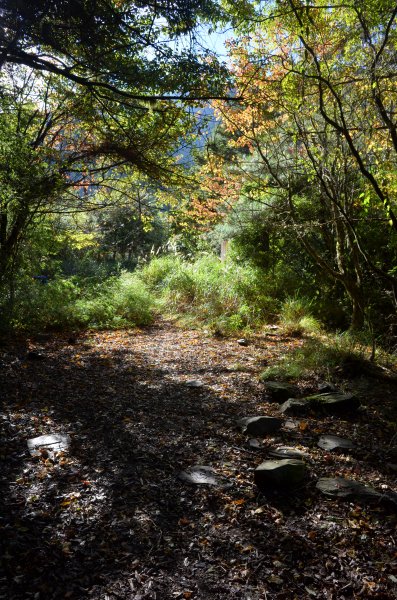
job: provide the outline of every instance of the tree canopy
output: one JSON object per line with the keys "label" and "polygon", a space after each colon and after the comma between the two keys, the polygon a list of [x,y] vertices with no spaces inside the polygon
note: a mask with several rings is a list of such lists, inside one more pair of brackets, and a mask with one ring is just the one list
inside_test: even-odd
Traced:
{"label": "tree canopy", "polygon": [[93,2],[85,0],[42,0],[33,3],[21,1],[5,0],[0,11],[0,66],[8,64],[24,65],[36,70],[59,75],[75,83],[86,87],[100,96],[134,100],[161,98],[190,98],[220,95],[226,70],[220,68],[215,58],[207,51],[193,46],[195,31],[200,21],[214,20],[221,16],[219,5],[211,0],[164,2],[139,2],[108,0],[97,0]]}
{"label": "tree canopy", "polygon": [[186,138],[195,126],[193,117],[177,99],[192,99],[222,94],[225,87],[226,71],[211,54],[195,45],[195,30],[202,21],[219,18],[222,14],[216,3],[206,0],[194,3],[179,2],[169,3],[125,2],[102,0],[93,3],[82,0],[81,1],[4,2],[0,10],[0,67],[3,138],[2,153],[5,167],[2,171],[0,261],[3,276],[9,269],[20,240],[43,214],[88,210],[108,204],[110,200],[94,199],[97,190],[126,190],[125,183],[131,173],[139,172],[162,181],[173,182],[181,176],[175,155],[183,134]]}
{"label": "tree canopy", "polygon": [[[49,2],[4,2],[1,9],[0,74],[3,85],[1,108],[2,145],[0,262],[9,273],[22,240],[48,215],[86,214],[102,207],[111,212],[95,225],[110,228],[101,238],[114,254],[129,255],[128,245],[144,231],[127,208],[127,199],[134,205],[137,186],[149,190],[150,214],[157,224],[168,218],[168,231],[183,240],[191,253],[212,237],[212,246],[220,231],[229,231],[242,258],[259,251],[259,259],[251,261],[266,272],[283,263],[300,274],[307,284],[327,291],[347,297],[353,329],[361,329],[381,301],[384,311],[394,311],[397,304],[396,246],[397,226],[396,182],[397,164],[396,75],[397,9],[391,0],[328,4],[298,0],[252,1],[147,2],[111,0]],[[232,29],[225,63],[199,41],[202,26],[228,23]],[[206,141],[197,118],[200,110],[216,119],[215,132]],[[181,161],[182,146],[190,146],[187,166]],[[131,216],[131,231],[125,224]]]}
{"label": "tree canopy", "polygon": [[395,192],[396,152],[395,78],[397,74],[394,49],[397,35],[395,3],[354,2],[331,6],[287,0],[268,4],[255,19],[246,20],[241,27],[241,37],[231,44],[230,53],[237,96],[245,97],[241,103],[217,103],[218,114],[230,136],[229,146],[243,150],[249,149],[250,159],[243,155],[237,158],[212,161],[212,189],[219,193],[219,179],[227,199],[231,200],[232,181],[235,180],[235,202],[243,193],[254,202],[259,200],[278,218],[281,227],[289,227],[316,265],[330,277],[342,283],[353,305],[353,324],[359,328],[363,325],[366,308],[364,279],[369,278],[381,279],[395,297],[396,291],[395,266],[396,196]]}

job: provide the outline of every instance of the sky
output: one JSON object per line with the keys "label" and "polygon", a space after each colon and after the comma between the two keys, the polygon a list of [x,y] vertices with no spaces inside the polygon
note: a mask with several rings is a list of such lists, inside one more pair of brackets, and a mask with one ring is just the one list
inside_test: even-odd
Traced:
{"label": "sky", "polygon": [[225,28],[219,29],[210,33],[208,28],[203,28],[202,31],[198,35],[199,41],[202,45],[202,46],[207,48],[216,54],[221,59],[226,60],[227,56],[227,51],[225,47],[225,42],[233,37],[233,31],[231,27],[227,27]]}

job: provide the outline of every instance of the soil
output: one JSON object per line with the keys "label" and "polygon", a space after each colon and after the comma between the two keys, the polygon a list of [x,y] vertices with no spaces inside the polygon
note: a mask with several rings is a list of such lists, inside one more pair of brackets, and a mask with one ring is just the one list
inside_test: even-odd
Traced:
{"label": "soil", "polygon": [[[395,384],[360,375],[337,382],[339,390],[358,392],[363,407],[352,417],[315,416],[286,418],[282,430],[252,444],[236,425],[238,418],[257,415],[280,416],[278,405],[270,402],[258,377],[265,365],[303,341],[278,335],[253,335],[246,347],[231,339],[212,338],[204,331],[183,331],[166,322],[147,329],[50,335],[4,341],[0,349],[0,392],[2,401],[0,454],[1,482],[0,538],[3,572],[0,579],[0,598],[5,600],[34,599],[159,599],[236,599],[253,600],[311,598],[397,598],[396,510],[383,505],[364,505],[325,498],[315,487],[319,477],[349,477],[387,494],[394,490],[397,458]],[[309,474],[304,485],[287,493],[260,493],[254,484],[253,470],[269,456],[268,451],[278,445],[292,446],[304,452]],[[28,439],[51,433],[67,433],[71,438],[71,448],[54,456],[44,451],[32,457],[27,448]],[[191,485],[177,478],[180,472],[197,464],[212,467],[223,485]],[[331,453],[316,446],[322,434],[340,435],[353,441],[356,448],[349,453]],[[316,392],[321,382],[314,378],[296,382],[304,392]]]}

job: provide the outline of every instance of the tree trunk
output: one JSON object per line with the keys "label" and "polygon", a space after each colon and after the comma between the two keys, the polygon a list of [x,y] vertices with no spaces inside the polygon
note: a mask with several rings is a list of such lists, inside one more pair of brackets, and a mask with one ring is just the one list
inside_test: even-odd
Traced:
{"label": "tree trunk", "polygon": [[360,287],[353,281],[347,281],[343,280],[342,282],[345,288],[352,305],[352,309],[351,322],[349,329],[352,331],[357,331],[363,329],[365,322],[365,304],[362,291]]}

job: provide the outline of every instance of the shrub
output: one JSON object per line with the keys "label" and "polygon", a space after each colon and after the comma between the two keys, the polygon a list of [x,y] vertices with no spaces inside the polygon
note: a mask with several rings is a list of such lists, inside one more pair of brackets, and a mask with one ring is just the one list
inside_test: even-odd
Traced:
{"label": "shrub", "polygon": [[137,325],[149,325],[153,320],[153,312],[155,305],[155,301],[154,297],[146,285],[138,278],[128,273],[123,273],[118,280],[115,292],[115,303],[116,314],[125,319],[130,323]]}
{"label": "shrub", "polygon": [[175,271],[169,274],[164,282],[166,298],[165,298],[169,303],[177,308],[182,307],[187,304],[193,303],[196,292],[196,282],[188,266],[176,269]]}
{"label": "shrub", "polygon": [[[279,303],[272,278],[251,264],[237,264],[230,259],[224,262],[212,255],[204,254],[189,262],[176,254],[154,258],[133,273],[123,272],[101,281],[96,278],[81,277],[55,278],[46,285],[42,285],[28,277],[22,278],[16,287],[13,317],[13,325],[26,330],[51,328],[100,327],[119,327],[150,324],[157,309],[171,317],[176,317],[184,324],[204,326],[217,333],[228,335],[243,330],[252,329],[276,320]],[[307,300],[292,296],[282,304],[280,320],[286,332],[313,332],[319,330],[319,324],[310,313],[310,304]],[[8,302],[5,295],[3,305]]]}
{"label": "shrub", "polygon": [[56,279],[44,285],[29,278],[25,278],[17,282],[15,293],[15,298],[10,319],[12,326],[18,329],[34,330],[51,328],[56,329],[72,327],[76,324],[76,316],[74,310],[74,306],[80,292],[79,288],[74,279]]}
{"label": "shrub", "polygon": [[182,262],[181,258],[175,254],[173,255],[168,255],[154,258],[148,263],[142,266],[137,273],[139,277],[144,283],[148,287],[153,290],[163,287],[168,276],[180,269]]}
{"label": "shrub", "polygon": [[232,262],[223,263],[217,257],[205,254],[199,257],[193,262],[182,261],[179,257],[166,257],[156,258],[148,265],[143,267],[137,276],[146,284],[157,291],[162,308],[190,325],[194,323],[204,325],[215,331],[226,334],[250,327],[258,326],[265,320],[274,318],[277,307],[277,301],[271,297],[259,270],[250,266],[237,265]]}
{"label": "shrub", "polygon": [[135,276],[128,273],[123,273],[118,277],[112,278],[106,282],[95,287],[96,294],[92,289],[88,296],[77,301],[76,306],[76,315],[81,324],[90,327],[108,327],[112,328],[135,325],[148,325],[153,321],[154,298],[143,282]]}
{"label": "shrub", "polygon": [[331,379],[337,369],[343,369],[344,365],[351,363],[360,363],[370,356],[370,349],[352,336],[348,334],[341,334],[322,339],[318,338],[308,340],[299,348],[293,350],[282,356],[278,363],[265,369],[261,376],[262,380],[278,379],[289,380],[307,377],[319,376]]}
{"label": "shrub", "polygon": [[110,278],[104,282],[93,285],[85,280],[79,280],[75,277],[67,279],[57,278],[45,285],[27,278],[19,282],[15,292],[15,299],[11,319],[11,323],[14,328],[27,330],[66,329],[81,327],[119,327],[135,325],[147,325],[152,321],[155,304],[154,298],[147,286],[138,278],[128,273],[123,273],[119,276]]}
{"label": "shrub", "polygon": [[279,317],[279,321],[282,328],[285,333],[291,335],[302,335],[306,333],[313,333],[321,331],[321,323],[310,314],[311,305],[311,301],[305,298],[295,296],[293,297],[288,297],[282,304]]}

